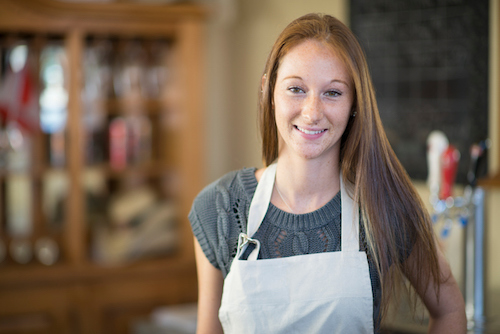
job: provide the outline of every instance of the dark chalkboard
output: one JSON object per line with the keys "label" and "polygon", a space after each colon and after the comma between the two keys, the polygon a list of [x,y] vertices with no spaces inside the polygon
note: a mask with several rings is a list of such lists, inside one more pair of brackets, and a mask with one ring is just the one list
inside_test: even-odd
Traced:
{"label": "dark chalkboard", "polygon": [[427,178],[426,150],[426,138],[432,130],[442,130],[452,144],[460,150],[461,156],[457,181],[464,184],[470,161],[469,149],[472,144],[487,138],[488,123],[488,0],[351,0],[351,28],[358,37],[366,53],[376,92],[381,117],[391,145],[412,178],[423,180]]}

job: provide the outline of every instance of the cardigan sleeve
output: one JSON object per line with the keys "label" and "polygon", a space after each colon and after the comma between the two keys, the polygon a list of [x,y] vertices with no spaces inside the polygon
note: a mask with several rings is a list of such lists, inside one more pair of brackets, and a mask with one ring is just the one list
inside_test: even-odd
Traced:
{"label": "cardigan sleeve", "polygon": [[233,247],[230,241],[237,242],[237,236],[234,226],[232,208],[232,188],[237,172],[230,172],[218,180],[204,188],[195,199],[188,217],[190,221],[192,230],[202,249],[209,262],[216,268],[222,271],[224,278],[227,273],[232,255],[231,250]]}

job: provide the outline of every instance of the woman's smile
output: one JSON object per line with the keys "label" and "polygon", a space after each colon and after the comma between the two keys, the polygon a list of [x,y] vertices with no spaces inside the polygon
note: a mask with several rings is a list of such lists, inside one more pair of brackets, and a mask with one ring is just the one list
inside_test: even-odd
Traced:
{"label": "woman's smile", "polygon": [[295,128],[301,132],[302,132],[307,135],[316,135],[324,132],[328,130],[327,129],[317,130],[309,130],[305,128],[302,128],[296,125],[295,124]]}

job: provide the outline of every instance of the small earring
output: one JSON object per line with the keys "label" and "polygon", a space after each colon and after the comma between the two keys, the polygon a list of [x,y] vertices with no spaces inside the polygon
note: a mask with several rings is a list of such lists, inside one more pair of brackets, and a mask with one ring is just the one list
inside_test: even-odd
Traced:
{"label": "small earring", "polygon": [[355,111],[354,110],[351,116],[354,117],[355,117],[357,112]]}

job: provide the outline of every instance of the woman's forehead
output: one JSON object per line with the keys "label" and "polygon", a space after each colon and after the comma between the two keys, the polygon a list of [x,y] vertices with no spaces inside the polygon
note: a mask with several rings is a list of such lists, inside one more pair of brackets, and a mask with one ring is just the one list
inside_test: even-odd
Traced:
{"label": "woman's forehead", "polygon": [[303,75],[310,71],[319,71],[319,75],[323,71],[333,73],[337,76],[342,76],[342,79],[348,82],[352,81],[351,75],[340,52],[329,43],[312,39],[307,39],[301,41],[290,47],[280,60],[276,75],[282,74],[287,75]]}

